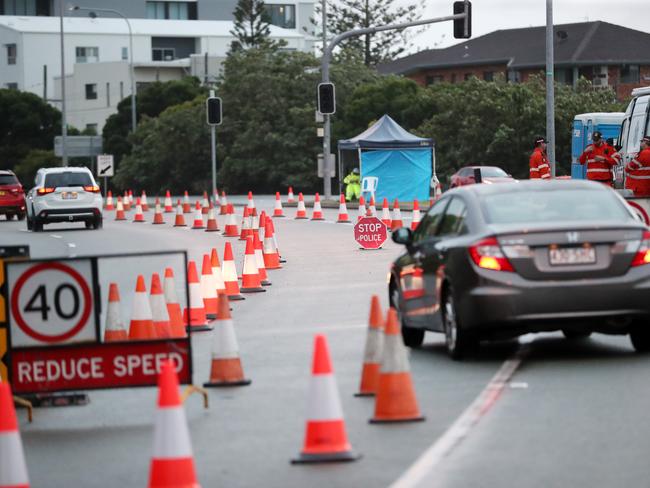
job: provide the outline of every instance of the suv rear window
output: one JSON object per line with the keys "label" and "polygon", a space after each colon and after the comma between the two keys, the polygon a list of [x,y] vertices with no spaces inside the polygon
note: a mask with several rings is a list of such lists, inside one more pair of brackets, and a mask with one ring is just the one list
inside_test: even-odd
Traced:
{"label": "suv rear window", "polygon": [[50,173],[45,176],[45,180],[44,187],[50,188],[65,187],[88,186],[93,184],[93,183],[89,174],[84,172],[63,172],[59,173]]}
{"label": "suv rear window", "polygon": [[18,180],[17,179],[14,175],[8,174],[0,174],[0,185],[15,185],[19,184]]}

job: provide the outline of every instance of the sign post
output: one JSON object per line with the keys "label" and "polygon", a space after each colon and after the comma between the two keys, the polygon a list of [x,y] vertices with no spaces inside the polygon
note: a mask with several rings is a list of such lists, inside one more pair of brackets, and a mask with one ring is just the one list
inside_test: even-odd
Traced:
{"label": "sign post", "polygon": [[355,239],[362,249],[368,250],[373,249],[380,249],[381,247],[387,239],[387,227],[378,217],[363,217],[354,225],[354,233]]}
{"label": "sign post", "polygon": [[112,154],[101,154],[97,156],[97,173],[99,177],[104,177],[104,195],[105,197],[108,185],[108,177],[114,177],[114,158]]}

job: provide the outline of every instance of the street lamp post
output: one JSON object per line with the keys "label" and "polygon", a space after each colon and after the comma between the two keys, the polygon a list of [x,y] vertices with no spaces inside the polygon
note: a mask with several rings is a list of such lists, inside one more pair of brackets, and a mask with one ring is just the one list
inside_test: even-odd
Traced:
{"label": "street lamp post", "polygon": [[63,166],[68,166],[68,160],[66,143],[67,135],[66,97],[65,90],[65,65],[64,42],[64,15],[63,0],[59,0],[60,20],[60,39],[61,61],[61,86],[62,130],[62,160]]}
{"label": "street lamp post", "polygon": [[136,102],[135,97],[136,95],[133,56],[133,38],[131,26],[128,18],[117,10],[104,8],[92,8],[80,6],[73,6],[68,9],[75,11],[88,11],[90,16],[94,18],[96,16],[95,12],[111,13],[124,19],[127,24],[129,35],[129,54],[131,94],[131,112],[132,132],[135,132],[137,124],[136,117]]}

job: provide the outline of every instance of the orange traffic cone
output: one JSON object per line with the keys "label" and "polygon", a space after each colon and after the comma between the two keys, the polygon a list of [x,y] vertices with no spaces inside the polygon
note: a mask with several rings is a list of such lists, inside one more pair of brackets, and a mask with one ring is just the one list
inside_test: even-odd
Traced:
{"label": "orange traffic cone", "polygon": [[264,244],[263,253],[264,264],[266,269],[278,269],[282,268],[279,256],[273,240],[274,236],[271,220],[267,219],[265,226]]}
{"label": "orange traffic cone", "polygon": [[215,328],[212,333],[212,349],[211,354],[212,358],[209,382],[203,384],[204,387],[216,387],[241,386],[250,384],[251,380],[245,379],[241,362],[239,355],[239,350],[232,318],[230,313],[228,296],[224,295],[220,295],[218,299],[218,310]]}
{"label": "orange traffic cone", "polygon": [[237,272],[232,249],[230,242],[226,242],[223,257],[223,265],[222,270],[224,282],[226,289],[226,293],[230,300],[243,300],[246,298],[241,295],[239,285]]}
{"label": "orange traffic cone", "polygon": [[251,191],[249,191],[248,194],[248,204],[247,204],[251,216],[257,216],[257,211],[254,200],[253,199],[253,195]]}
{"label": "orange traffic cone", "polygon": [[371,196],[368,211],[368,215],[371,216],[375,217],[377,216],[377,212],[376,207],[375,200],[374,196]]}
{"label": "orange traffic cone", "polygon": [[401,422],[412,421],[420,421],[425,420],[419,410],[412,382],[407,352],[402,339],[396,311],[391,307],[388,312],[385,329],[384,342],[379,378],[377,385],[374,417],[369,422],[374,423]]}
{"label": "orange traffic cone", "polygon": [[121,314],[120,299],[118,287],[117,283],[110,283],[109,288],[109,293],[106,320],[104,334],[104,342],[123,341],[128,340],[127,332],[124,326]]}
{"label": "orange traffic cone", "polygon": [[144,217],[140,198],[138,196],[136,203],[136,212],[134,216],[133,222],[136,223],[144,223],[145,221]]}
{"label": "orange traffic cone", "polygon": [[123,198],[119,197],[117,199],[117,205],[115,219],[117,221],[122,221],[126,220],[125,212],[123,204],[122,199]]}
{"label": "orange traffic cone", "polygon": [[253,237],[249,237],[246,242],[246,246],[242,274],[242,285],[240,289],[242,293],[264,292],[267,291],[263,289],[257,265],[257,260],[255,254],[255,249]]}
{"label": "orange traffic cone", "polygon": [[113,200],[112,192],[109,190],[107,195],[106,202],[105,206],[104,207],[105,210],[111,211],[115,209],[114,205]]}
{"label": "orange traffic cone", "polygon": [[382,222],[386,225],[388,229],[390,229],[392,224],[392,218],[391,220],[389,206],[387,198],[383,198],[382,209],[382,219],[381,217]]}
{"label": "orange traffic cone", "polygon": [[159,389],[154,432],[154,444],[150,468],[148,488],[200,488],[196,475],[190,438],[185,414],[179,392],[179,384],[173,360],[166,360],[162,364],[158,380]]}
{"label": "orange traffic cone", "polygon": [[166,191],[164,202],[164,211],[165,213],[169,213],[173,212],[173,205],[171,197],[170,192],[171,191],[167,190]]}
{"label": "orange traffic cone", "polygon": [[280,259],[280,263],[286,263],[286,259],[283,259],[281,254],[280,252],[275,230],[274,223],[272,220],[269,220],[272,232],[273,232],[273,242],[277,253]]}
{"label": "orange traffic cone", "polygon": [[308,219],[307,215],[304,202],[304,198],[302,193],[299,193],[299,197],[296,215],[294,219]]}
{"label": "orange traffic cone", "polygon": [[165,300],[170,321],[171,337],[178,338],[186,337],[186,331],[182,315],[181,307],[177,297],[173,269],[168,266],[165,270],[165,275],[163,285]]}
{"label": "orange traffic cone", "polygon": [[204,303],[202,296],[200,283],[195,262],[190,260],[188,264],[188,269],[187,274],[189,293],[189,307],[185,308],[183,315],[184,322],[191,331],[202,331],[213,329],[208,325]]}
{"label": "orange traffic cone", "polygon": [[[226,223],[223,234],[226,237],[239,237],[239,229],[236,223],[236,217],[235,219],[234,209],[232,204],[227,204],[227,214]],[[222,199],[223,202],[223,196]]]}
{"label": "orange traffic cone", "polygon": [[153,322],[151,307],[148,299],[144,277],[138,274],[135,295],[133,300],[132,313],[129,329],[129,340],[147,340],[156,338],[156,334]]}
{"label": "orange traffic cone", "polygon": [[411,230],[413,230],[414,231],[417,227],[421,219],[421,214],[420,212],[419,203],[417,199],[416,198],[413,202],[413,209],[411,225]]}
{"label": "orange traffic cone", "polygon": [[140,199],[142,208],[142,211],[145,212],[149,211],[148,201],[147,196],[145,190],[142,190]]}
{"label": "orange traffic cone", "polygon": [[213,204],[210,201],[209,205],[209,209],[208,213],[207,222],[206,232],[214,232],[219,230],[218,224],[215,215]]}
{"label": "orange traffic cone", "polygon": [[323,216],[323,214],[320,201],[320,196],[318,192],[315,195],[315,197],[312,216],[311,221],[317,220],[325,220]]}
{"label": "orange traffic cone", "polygon": [[201,205],[201,210],[203,215],[207,215],[209,211],[209,202],[208,195],[206,191],[203,192],[203,197]]}
{"label": "orange traffic cone", "polygon": [[359,196],[359,203],[357,221],[358,221],[365,217],[366,215],[366,211],[365,200],[363,196]]}
{"label": "orange traffic cone", "polygon": [[391,232],[399,228],[403,227],[403,223],[401,215],[401,212],[398,199],[395,199],[393,205],[393,213],[391,225]]}
{"label": "orange traffic cone", "polygon": [[158,197],[156,200],[155,206],[155,210],[153,222],[154,225],[165,224],[165,223],[160,204]]}
{"label": "orange traffic cone", "polygon": [[341,192],[340,198],[339,211],[337,221],[337,223],[349,223],[350,221],[347,209],[345,198],[343,194]]}
{"label": "orange traffic cone", "polygon": [[124,200],[123,198],[124,210],[126,211],[130,211],[132,202],[130,197],[128,191],[125,191]]}
{"label": "orange traffic cone", "polygon": [[244,207],[243,214],[242,222],[241,233],[238,240],[246,240],[247,237],[252,235],[251,220],[252,222],[251,209],[248,207]]}
{"label": "orange traffic cone", "polygon": [[14,405],[14,402],[9,383],[0,381],[0,487],[5,488],[28,488],[30,487],[22,443],[18,427],[18,423]]}
{"label": "orange traffic cone", "polygon": [[371,396],[375,395],[379,378],[380,367],[382,358],[383,343],[384,337],[383,333],[384,323],[379,298],[377,295],[372,295],[371,304],[368,326],[369,326],[366,340],[359,392],[354,396]]}
{"label": "orange traffic cone", "polygon": [[276,197],[274,210],[273,215],[273,217],[285,217],[283,210],[281,201],[280,194],[279,192],[276,192]]}
{"label": "orange traffic cone", "polygon": [[341,404],[330,358],[325,335],[317,334],[315,338],[312,365],[312,373],[308,395],[306,428],[303,448],[297,459],[290,461],[294,463],[308,463],[353,461],[361,457],[353,452],[347,437]]}
{"label": "orange traffic cone", "polygon": [[260,240],[264,239],[265,230],[266,226],[266,220],[268,219],[265,211],[261,211],[259,218],[258,227],[257,232],[260,239]]}
{"label": "orange traffic cone", "polygon": [[295,203],[295,199],[292,187],[289,187],[288,192],[287,203],[291,203],[289,204]]}
{"label": "orange traffic cone", "polygon": [[268,276],[266,272],[263,254],[263,249],[262,244],[259,238],[259,234],[257,232],[253,234],[254,251],[256,262],[260,279],[262,286],[270,286],[272,283],[268,280]]}
{"label": "orange traffic cone", "polygon": [[202,269],[200,281],[200,289],[207,318],[212,319],[216,318],[218,305],[217,300],[217,290],[216,283],[213,278],[210,256],[206,254],[203,255]]}
{"label": "orange traffic cone", "polygon": [[225,284],[221,267],[217,251],[214,247],[211,251],[210,259],[213,277],[216,288],[217,295],[227,294]]}
{"label": "orange traffic cone", "polygon": [[176,211],[174,227],[186,227],[186,222],[185,224],[184,216],[180,199],[177,202],[177,209]]}
{"label": "orange traffic cone", "polygon": [[168,310],[160,279],[158,273],[153,273],[151,282],[150,303],[152,314],[153,325],[158,338],[168,338],[172,337],[171,324]]}
{"label": "orange traffic cone", "polygon": [[189,198],[188,192],[186,191],[184,192],[183,207],[183,214],[187,214],[191,213],[191,204]]}
{"label": "orange traffic cone", "polygon": [[222,191],[222,194],[220,202],[220,214],[225,216],[228,212],[228,204],[227,197],[225,191]]}
{"label": "orange traffic cone", "polygon": [[199,202],[197,200],[195,207],[195,214],[192,229],[204,229],[205,227],[203,220],[201,207]]}

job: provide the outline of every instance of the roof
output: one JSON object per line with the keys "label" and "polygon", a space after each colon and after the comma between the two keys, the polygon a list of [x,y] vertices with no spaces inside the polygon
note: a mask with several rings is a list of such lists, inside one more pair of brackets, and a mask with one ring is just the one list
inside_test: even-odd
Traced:
{"label": "roof", "polygon": [[[234,25],[232,21],[200,20],[169,20],[147,19],[129,19],[134,35],[139,35],[169,37],[233,37],[230,33]],[[122,18],[106,17],[98,17],[94,19],[83,17],[65,17],[64,22],[64,30],[66,34],[116,34],[123,35],[128,33],[127,25]],[[0,15],[0,26],[22,33],[60,33],[60,22],[59,17],[37,16],[6,16]],[[271,37],[292,38],[303,38],[303,35],[294,30],[286,29],[270,25]]]}
{"label": "roof", "polygon": [[433,143],[432,139],[419,137],[410,133],[404,129],[388,115],[383,115],[376,123],[360,134],[350,139],[337,141],[339,149],[378,148],[404,148],[431,147]]}
{"label": "roof", "polygon": [[[545,66],[545,26],[500,30],[442,49],[425,50],[378,66],[379,72],[385,74],[408,74],[422,69],[494,64],[507,64],[510,69],[536,68]],[[601,65],[612,64],[650,64],[650,34],[602,21],[558,25],[554,26],[555,40],[554,60],[556,66]]]}

